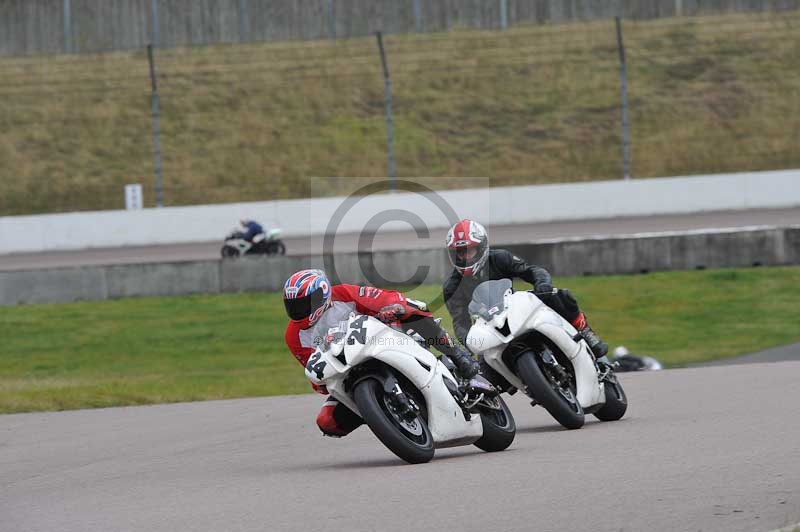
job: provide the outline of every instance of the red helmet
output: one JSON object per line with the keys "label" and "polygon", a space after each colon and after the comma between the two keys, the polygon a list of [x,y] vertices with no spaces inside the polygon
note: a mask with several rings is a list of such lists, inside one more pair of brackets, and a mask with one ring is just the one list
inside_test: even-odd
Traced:
{"label": "red helmet", "polygon": [[289,318],[293,321],[300,322],[304,328],[314,324],[331,304],[331,285],[323,271],[314,269],[300,271],[292,275],[285,283],[283,293],[284,304]]}
{"label": "red helmet", "polygon": [[465,218],[450,228],[446,239],[448,256],[454,267],[464,276],[471,276],[477,274],[487,260],[489,253],[488,235],[486,229],[479,223]]}

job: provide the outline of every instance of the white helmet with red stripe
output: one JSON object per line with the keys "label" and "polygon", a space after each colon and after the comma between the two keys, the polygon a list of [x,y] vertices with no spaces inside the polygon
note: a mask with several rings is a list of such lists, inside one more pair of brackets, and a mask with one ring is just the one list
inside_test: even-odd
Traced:
{"label": "white helmet with red stripe", "polygon": [[464,276],[472,276],[478,273],[487,260],[489,253],[489,246],[487,230],[479,223],[465,218],[449,229],[446,241],[448,256],[454,267]]}

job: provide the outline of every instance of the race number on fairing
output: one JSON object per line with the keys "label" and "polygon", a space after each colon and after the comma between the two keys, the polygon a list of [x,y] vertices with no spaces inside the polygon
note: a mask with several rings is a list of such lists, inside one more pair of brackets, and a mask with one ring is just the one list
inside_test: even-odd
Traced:
{"label": "race number on fairing", "polygon": [[364,345],[366,343],[366,327],[363,323],[367,320],[367,315],[362,315],[353,321],[350,326],[351,332],[347,339],[347,345],[353,345],[357,343]]}
{"label": "race number on fairing", "polygon": [[321,360],[323,354],[318,351],[311,356],[307,362],[306,367],[306,373],[310,376],[315,376],[317,380],[322,380],[325,375],[325,369],[327,365],[327,361]]}

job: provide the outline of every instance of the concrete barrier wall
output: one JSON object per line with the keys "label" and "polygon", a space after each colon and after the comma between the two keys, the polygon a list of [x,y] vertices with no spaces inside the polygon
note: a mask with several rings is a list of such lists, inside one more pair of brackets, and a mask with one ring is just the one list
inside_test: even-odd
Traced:
{"label": "concrete barrier wall", "polygon": [[677,233],[646,237],[628,237],[605,239],[584,239],[551,243],[510,245],[506,247],[513,252],[555,272],[560,276],[572,276],[602,274],[626,274],[658,271],[796,264],[800,263],[800,241],[797,234],[800,228],[773,228],[769,229],[717,231],[712,233]]}
{"label": "concrete barrier wall", "polygon": [[[83,300],[98,300],[137,296],[150,296],[201,293],[230,293],[250,291],[278,291],[291,273],[303,268],[320,267],[338,275],[338,281],[359,284],[385,285],[426,283],[441,284],[451,269],[442,249],[342,254],[324,257],[247,258],[235,261],[212,261],[135,265],[123,265],[12,272],[0,272],[0,305],[14,305],[22,303],[56,303]],[[510,250],[524,257],[530,262],[544,266],[559,277],[598,274],[625,274],[667,270],[800,264],[800,227],[718,231],[711,233],[680,233],[604,239],[579,239],[508,246]]]}
{"label": "concrete barrier wall", "polygon": [[[793,207],[800,205],[800,170],[783,171],[532,186],[455,190],[431,194],[401,192],[372,195],[355,202],[343,197],[121,211],[109,211],[10,217],[0,217],[0,254],[60,250],[218,241],[242,217],[251,217],[269,226],[281,227],[287,237],[318,235],[334,229],[341,233],[358,233],[380,214],[403,210],[417,219],[410,225],[432,229],[450,226],[452,218],[474,217],[489,226],[644,215],[674,214],[736,209]],[[409,222],[390,222],[383,229],[408,229]]]}

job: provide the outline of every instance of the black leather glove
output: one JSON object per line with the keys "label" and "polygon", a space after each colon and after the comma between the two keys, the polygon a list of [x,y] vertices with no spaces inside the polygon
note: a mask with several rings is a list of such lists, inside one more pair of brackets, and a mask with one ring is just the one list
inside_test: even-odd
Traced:
{"label": "black leather glove", "polygon": [[537,296],[544,295],[552,295],[554,292],[554,288],[552,284],[540,283],[535,286],[534,292]]}

